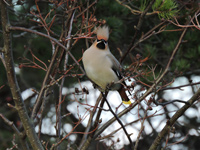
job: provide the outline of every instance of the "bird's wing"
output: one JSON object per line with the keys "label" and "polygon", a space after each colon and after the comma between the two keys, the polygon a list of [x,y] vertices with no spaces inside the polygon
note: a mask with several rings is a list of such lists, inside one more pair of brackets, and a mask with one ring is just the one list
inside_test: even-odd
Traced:
{"label": "bird's wing", "polygon": [[109,54],[107,55],[112,62],[113,63],[112,70],[115,72],[119,79],[122,79],[122,74],[121,70],[122,72],[122,67],[119,62],[112,54]]}
{"label": "bird's wing", "polygon": [[121,72],[122,67],[121,66],[119,62],[112,54],[108,54],[107,56],[109,57],[109,60],[110,58],[113,64],[112,68],[113,68],[118,71]]}
{"label": "bird's wing", "polygon": [[[122,71],[122,67],[117,59],[111,54],[107,56],[112,60],[113,64],[112,69],[118,77],[120,81],[123,77],[123,75],[121,71]],[[122,98],[124,104],[131,104],[131,102],[129,98],[127,96],[125,92],[125,90],[126,84],[124,80],[121,81],[123,82],[121,82],[123,86],[122,85],[120,89],[118,89],[118,91]],[[128,91],[130,95],[132,94]]]}

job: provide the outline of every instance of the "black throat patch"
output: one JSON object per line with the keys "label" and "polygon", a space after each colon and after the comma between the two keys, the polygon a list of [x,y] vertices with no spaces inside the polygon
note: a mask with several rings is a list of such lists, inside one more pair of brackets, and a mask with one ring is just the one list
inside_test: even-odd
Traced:
{"label": "black throat patch", "polygon": [[99,40],[97,38],[97,47],[102,50],[104,50],[106,46],[107,43],[108,42],[103,39]]}

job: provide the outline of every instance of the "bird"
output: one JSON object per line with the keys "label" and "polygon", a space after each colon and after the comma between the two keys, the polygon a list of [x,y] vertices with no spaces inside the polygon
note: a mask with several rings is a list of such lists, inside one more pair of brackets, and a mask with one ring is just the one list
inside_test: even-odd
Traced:
{"label": "bird", "polygon": [[82,59],[83,65],[87,76],[98,88],[101,92],[105,92],[106,90],[117,91],[120,95],[124,104],[131,104],[131,102],[126,93],[125,86],[125,82],[121,80],[123,78],[121,73],[122,67],[119,62],[113,55],[110,51],[108,44],[109,34],[109,28],[108,26],[104,26],[102,27],[98,27],[96,30],[97,37],[93,44],[86,50],[84,51]]}

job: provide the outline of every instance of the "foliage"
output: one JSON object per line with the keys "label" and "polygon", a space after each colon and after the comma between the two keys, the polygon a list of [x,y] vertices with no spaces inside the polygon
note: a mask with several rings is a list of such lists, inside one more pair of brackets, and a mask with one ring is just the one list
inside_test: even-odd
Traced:
{"label": "foliage", "polygon": [[[121,99],[113,98],[109,96],[108,100],[114,112],[118,115],[118,119],[122,120],[124,127],[133,138],[132,142],[136,149],[149,149],[159,133],[164,132],[164,126],[167,125],[167,133],[162,136],[162,140],[158,142],[160,147],[164,149],[171,148],[175,145],[189,149],[198,149],[199,125],[198,114],[196,117],[188,116],[187,112],[183,111],[180,117],[177,113],[183,105],[194,112],[199,112],[199,99],[194,96],[200,94],[194,88],[199,88],[199,81],[195,84],[193,76],[199,74],[200,61],[199,30],[199,10],[195,1],[156,0],[147,12],[144,17],[141,17],[152,1],[145,0],[140,1],[98,0],[66,1],[26,0],[18,0],[8,4],[2,1],[6,6],[9,16],[10,25],[8,29],[11,34],[12,49],[17,81],[20,88],[19,92],[23,97],[23,104],[35,127],[38,138],[46,149],[65,149],[70,148],[76,150],[81,144],[92,149],[116,149],[125,148],[130,149],[131,145],[123,131],[116,128],[119,122],[111,123],[116,119],[106,105],[101,110],[101,106],[95,107],[98,95],[89,84],[88,79],[84,74],[81,59],[83,52],[95,41],[94,27],[105,24],[110,27],[109,49],[124,66],[124,76],[129,82],[128,90],[130,90],[133,104],[129,107],[121,104]],[[30,148],[32,144],[24,129],[26,125],[22,121],[19,111],[16,107],[16,101],[11,92],[15,87],[7,83],[9,78],[5,63],[4,40],[0,40],[0,124],[0,141],[4,145],[0,148],[22,149],[22,143],[26,143]],[[178,99],[172,95],[178,92],[180,100],[191,100],[190,105],[180,102],[158,105],[160,103]],[[38,107],[35,117],[32,113],[40,93],[42,102]],[[187,82],[180,85],[172,83],[183,75]],[[0,39],[3,39],[3,24],[0,23]],[[192,92],[188,94],[186,88],[191,88]],[[11,125],[7,125],[5,117],[9,120]],[[25,135],[21,137],[16,130]],[[178,117],[172,121],[171,117]],[[90,121],[89,116],[93,117]],[[110,113],[111,117],[107,118]]]}
{"label": "foliage", "polygon": [[156,0],[152,7],[153,11],[157,11],[158,12],[158,16],[161,18],[168,19],[172,18],[176,16],[178,12],[178,7],[177,3],[173,0]]}

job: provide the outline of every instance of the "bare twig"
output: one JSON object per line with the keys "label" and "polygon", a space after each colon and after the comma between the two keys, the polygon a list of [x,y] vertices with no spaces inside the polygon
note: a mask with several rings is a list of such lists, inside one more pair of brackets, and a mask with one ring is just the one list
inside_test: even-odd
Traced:
{"label": "bare twig", "polygon": [[[40,108],[42,101],[42,97],[47,84],[47,81],[50,74],[51,69],[54,63],[56,57],[59,50],[60,49],[56,49],[56,50],[51,60],[49,67],[48,67],[46,75],[43,81],[43,83],[39,94],[37,98],[36,103],[33,109],[32,113],[31,118],[35,118],[36,114]],[[83,69],[78,62],[70,52],[69,53],[70,48],[67,48],[56,39],[43,33],[33,30],[28,29],[21,27],[9,27],[10,30],[20,30],[32,33],[48,38],[52,41],[53,41],[65,50],[66,50],[66,51],[79,67],[81,71],[85,74],[84,70]]]}
{"label": "bare twig", "polygon": [[[127,5],[122,2],[124,1],[116,0],[115,0],[116,2],[123,6],[127,8],[131,11],[131,13],[135,15],[142,14],[143,12],[144,11],[136,10]],[[151,15],[159,13],[157,12],[153,12],[149,13],[146,13],[146,15]]]}
{"label": "bare twig", "polygon": [[10,4],[5,0],[3,0],[6,5],[10,6]]}
{"label": "bare twig", "polygon": [[75,17],[78,18],[79,17],[91,7],[98,2],[96,1],[98,0],[96,0],[91,4],[84,10]]}
{"label": "bare twig", "polygon": [[[22,27],[18,27],[10,26],[7,28],[10,30],[19,30],[28,32],[42,36],[47,38],[53,41],[61,47],[68,53],[69,53],[70,56],[74,61],[80,68],[80,69],[85,75],[85,72],[78,62],[75,58],[69,51],[71,49],[68,49],[61,43],[56,39],[50,36],[49,36],[46,34],[33,30]],[[70,40],[69,38],[68,40]]]}
{"label": "bare twig", "polygon": [[[145,117],[141,118],[138,119],[128,123],[125,125],[124,124],[125,127],[133,124],[136,123],[142,119],[146,119],[149,118],[154,117],[161,116],[166,113],[155,114],[159,111],[157,111],[152,114],[153,115],[146,116],[146,118]],[[119,127],[119,128],[112,132],[108,135],[105,136],[105,137],[101,137],[94,139],[97,140],[101,140],[106,138],[106,137],[110,137],[117,132],[123,128],[121,127]]]}
{"label": "bare twig", "polygon": [[[61,84],[59,90],[59,99],[57,109],[57,115],[56,113],[57,121],[56,119],[57,127],[57,134],[58,138],[57,141],[59,141],[61,136],[61,107],[62,103],[61,103],[63,98],[62,96],[62,92],[64,84],[65,78],[62,78]],[[68,37],[71,37],[72,27],[72,25],[75,13],[75,9],[72,13],[72,14],[69,26]],[[64,69],[63,67],[64,72],[67,71],[67,66],[66,68],[68,61],[68,53],[66,53],[65,56],[64,65]],[[67,41],[67,46],[66,46],[68,50],[70,47],[70,40]],[[59,146],[56,148],[59,149]]]}
{"label": "bare twig", "polygon": [[156,101],[153,102],[157,105],[159,105],[163,106],[176,102],[187,104],[188,104],[188,102],[181,100],[176,99],[174,100],[168,101],[163,103],[159,103]]}
{"label": "bare twig", "polygon": [[200,87],[199,89],[188,101],[187,100],[188,104],[186,104],[181,108],[173,115],[171,119],[168,120],[165,126],[162,130],[158,135],[152,144],[149,150],[156,150],[158,145],[160,144],[160,142],[162,139],[170,129],[175,122],[176,122],[178,118],[182,116],[186,110],[192,106],[195,101],[199,100],[200,92]]}
{"label": "bare twig", "polygon": [[24,150],[29,150],[29,148],[26,141],[24,139],[24,135],[21,133],[19,131],[16,126],[15,126],[13,122],[9,121],[6,117],[3,116],[3,114],[0,114],[0,118],[2,118],[5,123],[12,128],[19,138],[20,139],[20,143],[23,149]]}
{"label": "bare twig", "polygon": [[36,100],[36,102],[33,109],[31,116],[32,119],[34,119],[37,114],[37,113],[39,110],[42,103],[43,95],[46,88],[47,83],[48,81],[52,66],[53,66],[54,62],[58,52],[58,49],[57,49],[54,54],[51,60],[50,64],[48,68],[44,79],[42,85],[41,89],[38,96]]}
{"label": "bare twig", "polygon": [[[200,13],[200,9],[198,9],[195,13],[193,17],[191,19],[191,16],[189,16],[191,21],[191,24],[183,25],[182,26],[174,16],[174,18],[175,22],[171,20],[169,20],[167,21],[178,27],[183,28],[187,28],[185,27],[190,28],[196,27],[195,28],[199,30],[200,30],[200,24],[197,18],[198,17]],[[194,19],[196,21],[196,25],[194,21]]]}
{"label": "bare twig", "polygon": [[43,147],[37,136],[34,128],[32,122],[29,117],[21,95],[16,76],[14,69],[14,63],[12,50],[11,45],[11,36],[9,30],[9,24],[7,11],[5,3],[2,1],[0,1],[1,15],[1,21],[3,30],[3,34],[4,44],[3,52],[5,56],[5,60],[7,72],[7,76],[8,82],[10,87],[14,102],[15,102],[15,106],[18,112],[19,116],[21,120],[27,136],[30,142],[33,149],[43,150]]}
{"label": "bare twig", "polygon": [[[95,130],[96,131],[92,133],[91,135],[90,133],[90,135],[85,142],[82,147],[79,147],[80,150],[87,150],[87,149],[89,145],[93,139],[95,133],[97,131]],[[102,109],[99,109],[99,110],[96,117],[93,127],[90,129],[92,130],[96,129],[98,127],[99,122],[101,113],[102,111]],[[103,107],[105,100],[102,94],[100,94],[102,95],[98,97],[100,101],[102,97],[103,97],[103,98],[100,104],[100,108],[104,108]],[[105,96],[106,97],[108,93],[107,92],[104,94]]]}
{"label": "bare twig", "polygon": [[141,127],[136,140],[134,150],[138,150],[137,149],[139,143],[139,140],[143,131],[145,127],[144,126],[144,122],[147,116],[147,114],[148,108],[147,108],[144,115],[144,118],[143,118],[141,123]]}
{"label": "bare twig", "polygon": [[63,137],[62,138],[59,142],[56,143],[51,146],[50,150],[54,150],[54,148],[61,144],[67,137],[73,133],[88,134],[92,133],[93,132],[97,130],[95,128],[94,130],[87,133],[83,132],[74,132],[74,131],[78,126],[79,125],[81,124],[84,119],[88,116],[86,112],[82,117],[82,119],[79,115],[79,119],[78,122],[75,123],[75,125],[71,131]]}
{"label": "bare twig", "polygon": [[160,89],[161,91],[168,90],[177,89],[181,90],[182,87],[184,87],[196,85],[200,84],[200,82],[194,82],[196,83],[191,83],[187,84],[174,87],[167,87]]}
{"label": "bare twig", "polygon": [[133,48],[131,47],[133,47],[137,36],[139,32],[141,27],[144,20],[144,18],[147,12],[153,4],[155,0],[152,0],[150,3],[141,15],[137,25],[135,29],[136,29],[136,30],[131,43],[130,44],[128,49],[122,57],[121,56],[120,62],[122,62],[128,54],[131,50],[132,51]]}
{"label": "bare twig", "polygon": [[128,139],[130,144],[130,148],[133,149],[134,147],[134,146],[130,137],[130,136],[127,131],[125,127],[121,121],[118,117],[117,114],[115,114],[107,100],[107,99],[103,93],[102,92],[103,98],[104,96],[105,101],[107,104],[111,113],[113,114],[115,118],[121,126],[124,132]]}
{"label": "bare twig", "polygon": [[53,144],[50,150],[52,150],[63,142],[64,139],[65,141],[66,137],[67,137],[71,134],[72,134],[74,129],[81,123],[81,120],[79,120],[79,121],[69,133],[63,137],[60,141],[55,144]]}
{"label": "bare twig", "polygon": [[[93,118],[97,108],[98,108],[99,103],[102,99],[102,95],[101,93],[97,99],[94,109],[91,111],[89,120],[87,126],[85,130],[85,133],[89,132],[90,128],[91,130]],[[84,135],[80,143],[79,148],[80,149],[83,145],[87,139],[88,135],[89,134],[84,134]]]}
{"label": "bare twig", "polygon": [[[130,106],[119,113],[118,116],[119,117],[123,116],[125,114],[135,107],[135,106],[146,98],[154,89],[165,75],[167,73],[170,66],[177,51],[178,51],[179,47],[181,44],[183,38],[187,30],[187,28],[185,28],[182,33],[176,46],[173,51],[166,67],[162,74],[160,76],[150,88],[136,101],[130,105]],[[116,120],[114,116],[113,118],[112,118],[99,129],[95,132],[94,138],[95,138],[100,134],[111,124]]]}

